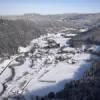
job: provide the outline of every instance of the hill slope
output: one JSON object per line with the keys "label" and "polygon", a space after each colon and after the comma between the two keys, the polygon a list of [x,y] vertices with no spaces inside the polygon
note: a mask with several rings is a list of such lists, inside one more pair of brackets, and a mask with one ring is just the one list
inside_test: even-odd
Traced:
{"label": "hill slope", "polygon": [[18,20],[13,21],[11,20],[5,20],[1,19],[0,22],[0,55],[4,55],[2,54],[6,53],[10,54],[17,53],[17,50],[20,45],[23,46],[27,45],[32,39],[39,37],[39,36],[44,34],[45,32],[45,31],[32,22],[28,21]]}

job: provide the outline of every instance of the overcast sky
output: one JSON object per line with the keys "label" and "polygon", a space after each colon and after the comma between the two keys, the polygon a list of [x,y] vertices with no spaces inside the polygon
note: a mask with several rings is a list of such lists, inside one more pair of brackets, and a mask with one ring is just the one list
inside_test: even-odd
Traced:
{"label": "overcast sky", "polygon": [[66,13],[93,13],[100,12],[100,0],[0,0],[0,15],[17,14],[32,13],[48,14]]}

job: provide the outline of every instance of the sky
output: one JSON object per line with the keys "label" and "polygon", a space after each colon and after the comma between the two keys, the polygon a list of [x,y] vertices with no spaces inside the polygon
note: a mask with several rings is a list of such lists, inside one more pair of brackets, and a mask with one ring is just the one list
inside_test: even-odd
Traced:
{"label": "sky", "polygon": [[0,15],[13,15],[18,14],[33,13],[48,14],[54,14],[69,13],[95,13],[100,12],[100,0],[0,0]]}

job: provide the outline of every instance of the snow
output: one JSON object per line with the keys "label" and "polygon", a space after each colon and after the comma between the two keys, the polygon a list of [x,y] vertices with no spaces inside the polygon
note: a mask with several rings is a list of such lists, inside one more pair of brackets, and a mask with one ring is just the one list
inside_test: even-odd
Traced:
{"label": "snow", "polygon": [[4,83],[8,77],[9,78],[12,74],[11,71],[8,67],[1,76],[0,74],[0,83]]}
{"label": "snow", "polygon": [[[64,62],[61,63],[57,64],[52,70],[45,75],[44,76],[44,77],[40,78],[40,80],[44,80],[48,81],[46,80],[51,81],[56,81],[57,82],[63,80],[67,78],[71,78],[74,76],[70,76],[70,72],[71,74],[73,72],[73,68],[76,68],[71,65]],[[59,75],[59,73],[60,73],[60,74]],[[63,79],[62,80],[62,78],[63,78]]]}
{"label": "snow", "polygon": [[77,35],[78,34],[71,33],[67,34],[63,33],[61,33],[61,35],[67,37],[68,38],[69,37],[73,37]]}
{"label": "snow", "polygon": [[[61,62],[57,64],[57,65],[50,69],[49,70],[46,74],[42,75],[44,76],[38,79],[39,80],[34,79],[31,81],[27,88],[29,91],[32,91],[32,94],[42,96],[50,92],[51,91],[57,92],[58,91],[62,89],[63,89],[65,83],[73,79],[77,79],[81,78],[84,72],[89,68],[91,64],[90,62],[81,61],[79,62],[78,62],[75,64],[74,65],[66,63],[67,62]],[[32,84],[34,83],[34,88]],[[83,58],[84,60],[84,55]],[[77,72],[77,76],[76,74]]]}
{"label": "snow", "polygon": [[71,37],[78,35],[76,34],[66,34],[66,36],[73,36]]}
{"label": "snow", "polygon": [[15,66],[15,73],[20,73],[18,74],[16,74],[15,78],[16,77],[17,78],[23,75],[23,74],[26,70],[27,68],[27,72],[28,71],[32,70],[28,67],[31,65],[31,62],[27,57],[26,60],[24,64],[19,66]]}
{"label": "snow", "polygon": [[86,29],[82,29],[78,30],[81,32],[85,32],[88,31],[87,27]]}
{"label": "snow", "polygon": [[60,31],[60,32],[73,30],[74,31],[78,29],[72,28],[64,28],[64,29]]}
{"label": "snow", "polygon": [[43,41],[43,37],[44,38],[54,39],[56,43],[60,44],[60,46],[62,46],[66,44],[70,39],[71,38],[68,38],[66,39],[61,36],[62,33],[55,34],[49,33],[48,32],[47,37],[43,36],[38,39],[37,38],[37,42],[36,40],[34,41],[33,39],[32,43],[36,43],[36,41],[39,45],[40,46],[42,47],[46,45],[48,43],[45,41]]}
{"label": "snow", "polygon": [[8,59],[6,60],[5,60],[1,63],[0,64],[0,73],[3,71],[6,66],[6,64],[7,66],[10,60]]}
{"label": "snow", "polygon": [[[68,47],[70,38],[66,38],[61,35],[65,33],[62,33],[52,34],[48,33],[47,35],[41,36],[38,38],[31,41],[29,45],[26,46],[28,47],[19,47],[18,52],[19,50],[19,54],[17,55],[11,56],[11,59],[7,59],[0,63],[0,87],[1,90],[0,91],[2,91],[2,85],[1,83],[6,83],[7,87],[5,92],[4,92],[3,96],[14,95],[16,95],[22,93],[25,95],[28,95],[28,93],[32,93],[32,95],[41,95],[39,96],[45,95],[50,92],[52,91],[56,92],[62,89],[63,89],[65,83],[75,79],[77,79],[81,78],[84,72],[85,71],[91,66],[92,60],[90,59],[97,59],[99,58],[95,55],[88,53],[87,53],[83,50],[85,46],[84,46],[81,48],[73,48],[69,46]],[[55,48],[52,47],[52,48],[45,49],[44,47],[49,45],[48,42],[48,40],[52,40],[56,42],[54,43],[60,44],[60,46]],[[95,51],[95,50],[99,51],[99,47],[93,47],[89,48]],[[7,82],[6,80],[13,75],[13,79],[11,81]],[[14,70],[14,76],[9,66],[11,66]],[[17,58],[19,58],[20,56],[20,61],[18,62],[14,60]],[[75,34],[68,34],[68,36],[75,36]],[[63,53],[58,51],[60,50],[64,51]],[[32,50],[34,50],[34,52],[29,52]],[[25,53],[28,53],[28,55],[25,55]],[[37,44],[37,48],[36,46]]]}
{"label": "snow", "polygon": [[57,64],[55,68],[54,68],[40,79],[41,80],[50,81],[54,81],[59,82],[63,80],[66,80],[73,79],[75,74],[79,68],[81,68],[81,66],[80,66],[81,64],[77,65],[79,64],[72,65],[64,62]]}
{"label": "snow", "polygon": [[100,46],[99,45],[95,45],[91,47],[87,50],[93,50],[91,51],[95,52],[99,53],[100,51]]}
{"label": "snow", "polygon": [[53,39],[57,42],[56,43],[60,44],[60,47],[67,45],[66,44],[70,39],[71,38],[67,38],[67,39],[62,37],[61,35],[62,33],[61,34],[59,33],[51,37]]}
{"label": "snow", "polygon": [[69,47],[65,47],[67,48],[63,48],[63,51],[67,52],[65,51],[70,52],[75,52],[76,51],[75,48]]}
{"label": "snow", "polygon": [[24,47],[20,47],[18,48],[18,52],[21,53],[29,52],[31,50],[32,46],[30,45],[31,46]]}
{"label": "snow", "polygon": [[84,52],[82,53],[81,54],[77,53],[73,56],[73,59],[78,61],[83,60],[87,60],[91,58],[91,54],[85,53]]}

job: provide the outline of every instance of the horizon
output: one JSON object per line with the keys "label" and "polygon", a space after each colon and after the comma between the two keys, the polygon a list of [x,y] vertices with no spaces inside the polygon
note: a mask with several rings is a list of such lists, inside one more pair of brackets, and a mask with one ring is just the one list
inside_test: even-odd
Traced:
{"label": "horizon", "polygon": [[6,14],[2,15],[0,13],[0,17],[1,17],[5,16],[3,17],[10,16],[19,16],[32,15],[39,15],[43,16],[50,15],[58,15],[71,14],[100,14],[100,12],[96,12],[90,13],[92,12],[88,13],[79,13],[75,12],[71,13],[62,13],[50,14],[46,14],[36,13],[32,12],[34,13],[28,13],[16,14],[10,14],[4,15]]}
{"label": "horizon", "polygon": [[42,15],[47,15],[62,14],[71,14],[76,13],[80,14],[95,13],[100,13],[100,0],[0,0],[0,15],[20,15],[33,13]]}

